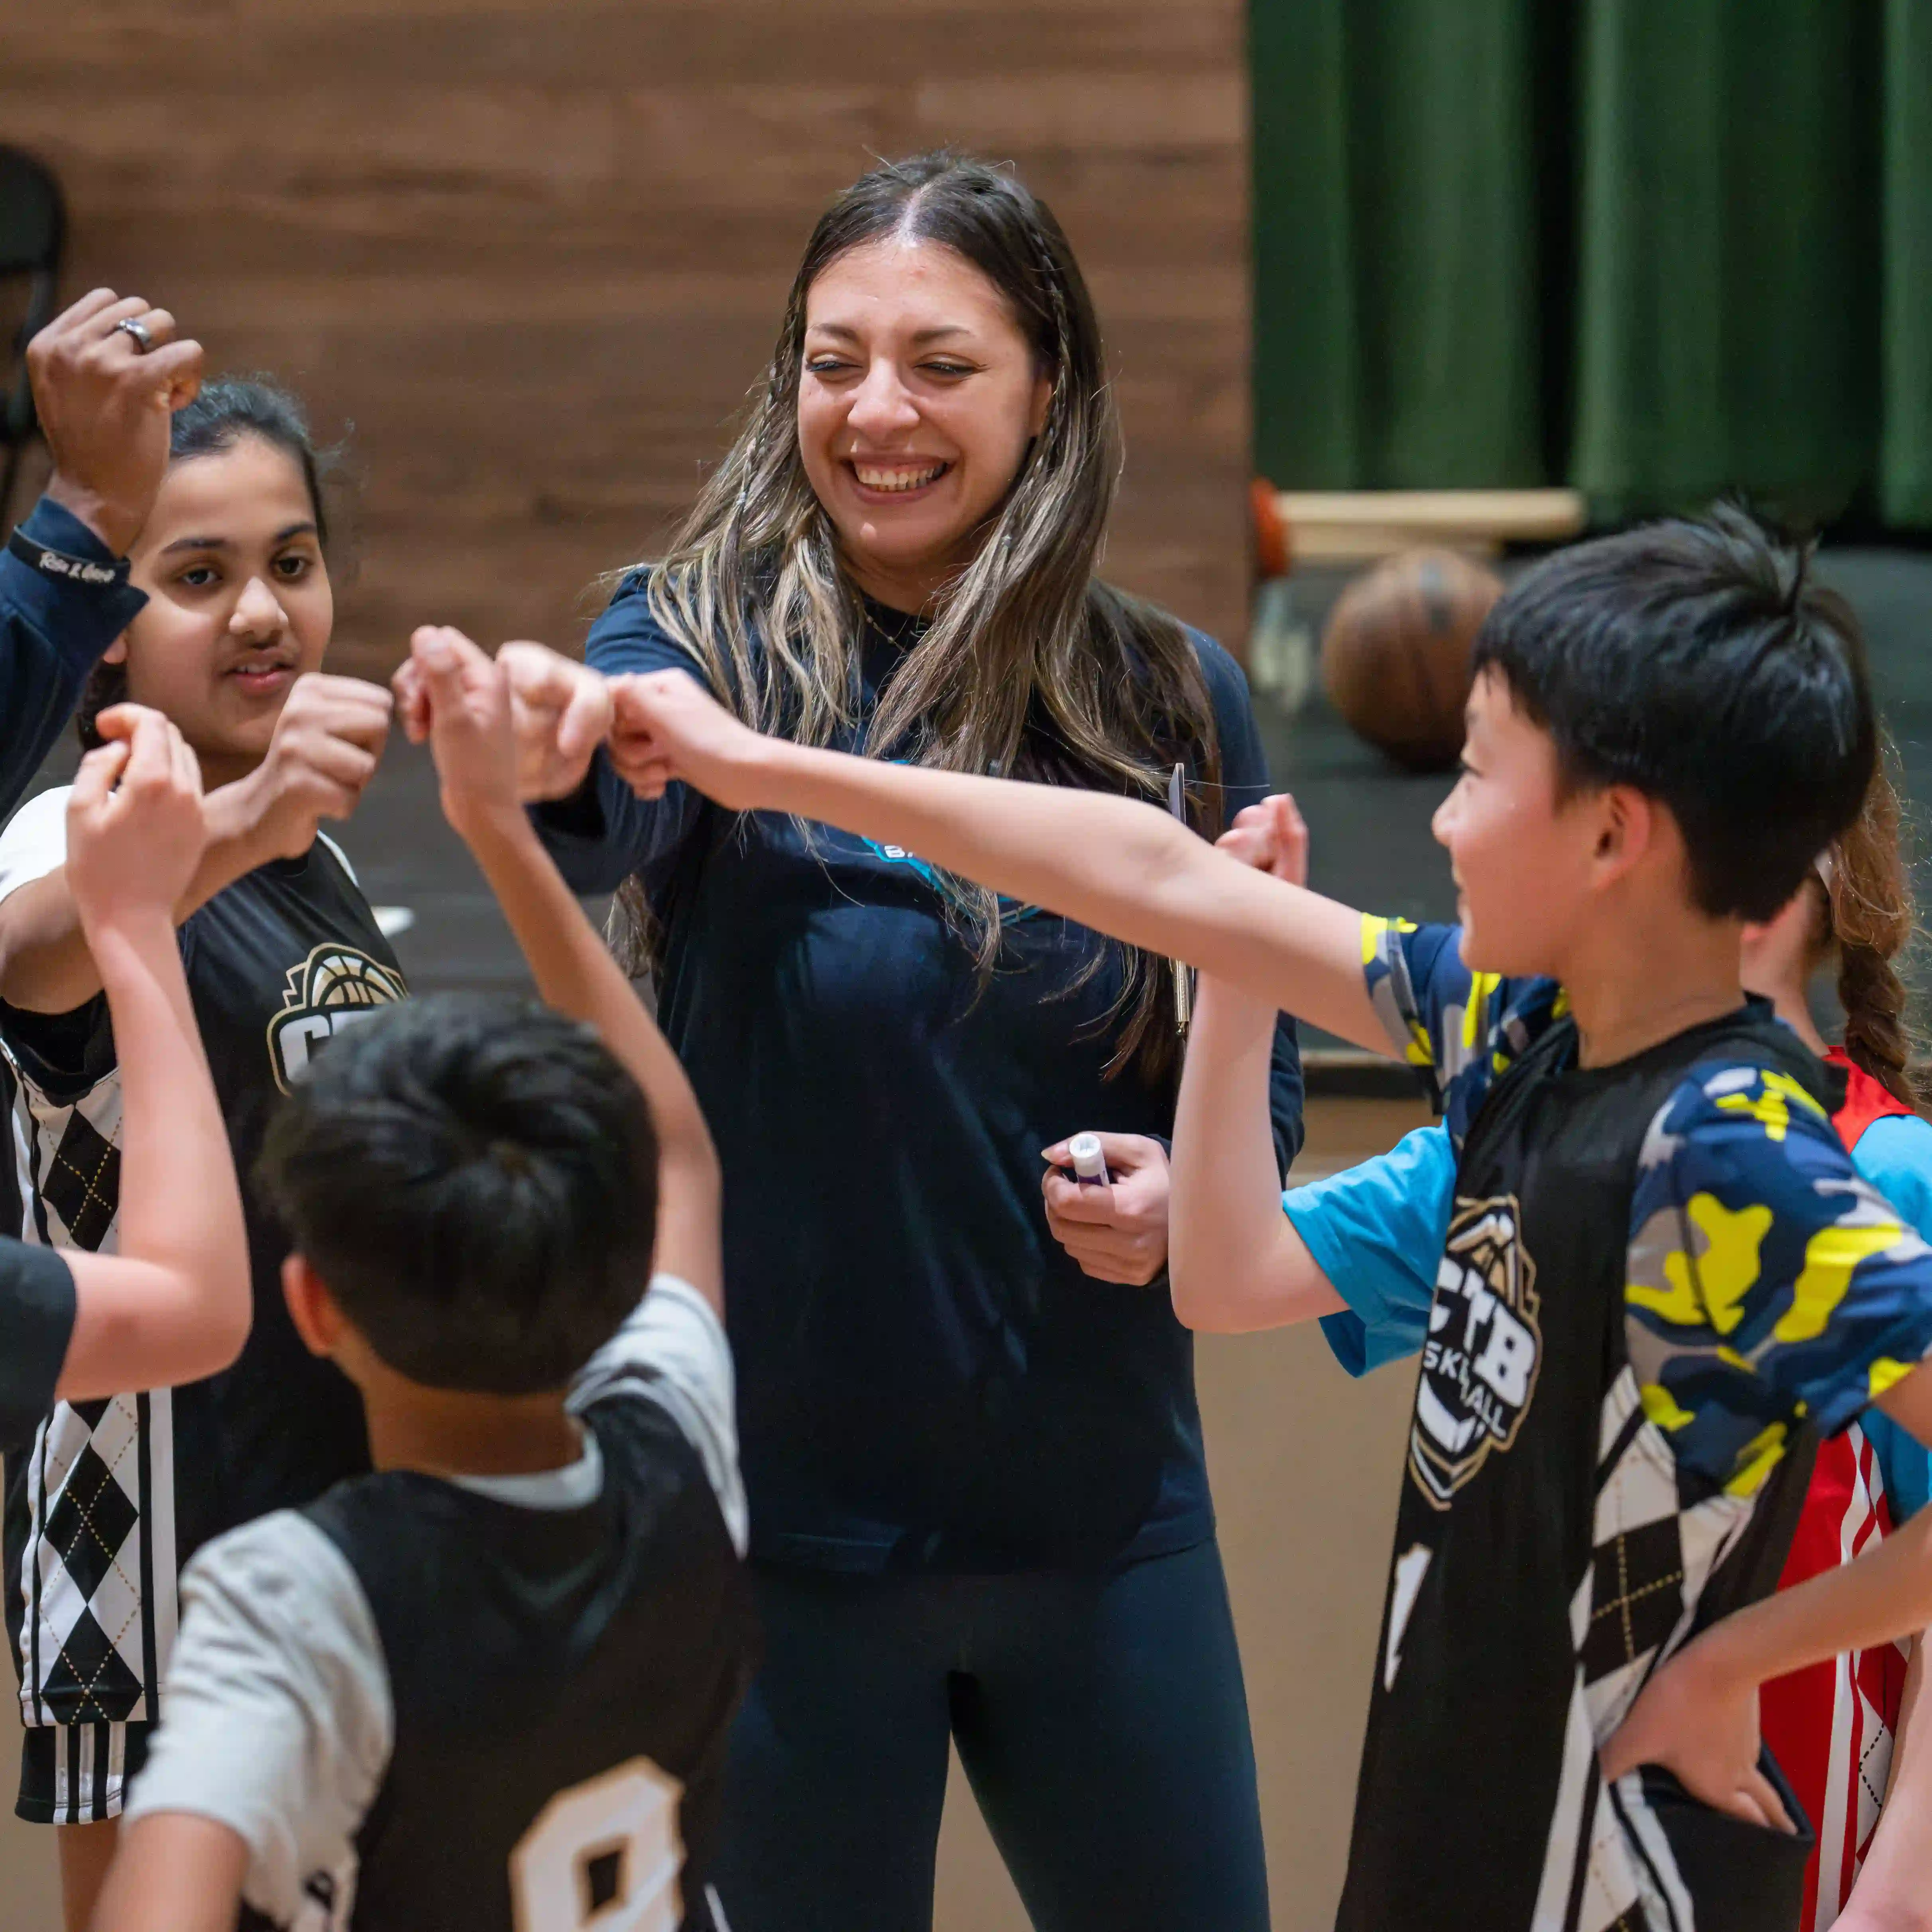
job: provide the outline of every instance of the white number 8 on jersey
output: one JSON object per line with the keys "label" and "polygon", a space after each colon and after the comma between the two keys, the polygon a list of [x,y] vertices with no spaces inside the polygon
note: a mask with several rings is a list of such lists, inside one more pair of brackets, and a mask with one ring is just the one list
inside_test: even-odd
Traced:
{"label": "white number 8 on jersey", "polygon": [[681,1877],[684,1854],[678,1816],[683,1786],[641,1756],[602,1776],[560,1792],[548,1802],[511,1852],[508,1875],[517,1932],[676,1932],[682,1917]]}

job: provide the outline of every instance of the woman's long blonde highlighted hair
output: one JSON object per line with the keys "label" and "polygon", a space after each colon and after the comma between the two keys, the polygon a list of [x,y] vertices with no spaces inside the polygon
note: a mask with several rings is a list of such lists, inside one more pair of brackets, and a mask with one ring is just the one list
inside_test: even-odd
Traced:
{"label": "woman's long blonde highlighted hair", "polygon": [[[1190,764],[1201,830],[1215,830],[1198,797],[1218,796],[1221,760],[1211,702],[1194,644],[1175,619],[1094,578],[1121,463],[1121,438],[1096,316],[1078,265],[1054,216],[1010,171],[946,152],[880,164],[841,195],[816,225],[792,286],[772,359],[728,452],[648,582],[651,614],[700,668],[709,686],[749,724],[809,746],[850,738],[857,726],[864,605],[841,563],[837,532],[811,488],[798,448],[797,411],[808,291],[825,268],[851,248],[891,236],[949,247],[980,270],[1005,298],[1053,388],[1045,422],[970,558],[926,613],[931,622],[892,674],[865,732],[864,752],[941,768],[1064,782],[1158,799],[1175,761]],[[1125,1022],[1110,1072],[1136,1059],[1150,1073],[1171,1069],[1177,1058],[1161,962],[1130,952],[1118,1013]],[[966,881],[946,884],[950,914],[984,976],[995,970],[1003,938],[997,896]],[[620,895],[632,969],[652,964],[656,932],[635,879]],[[1078,986],[1106,956],[1098,944]]]}

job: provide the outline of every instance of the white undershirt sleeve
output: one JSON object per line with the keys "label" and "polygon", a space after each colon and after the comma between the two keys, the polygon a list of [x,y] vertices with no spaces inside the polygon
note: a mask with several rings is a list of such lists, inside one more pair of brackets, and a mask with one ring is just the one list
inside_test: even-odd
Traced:
{"label": "white undershirt sleeve", "polygon": [[0,834],[0,901],[64,864],[66,855],[66,806],[72,788],[62,785],[38,794],[21,806]]}
{"label": "white undershirt sleeve", "polygon": [[281,1510],[221,1537],[196,1555],[182,1577],[182,1624],[164,1685],[161,1722],[124,1810],[126,1823],[156,1813],[184,1812],[212,1820],[234,1830],[249,1849],[244,1899],[277,1924],[291,1925],[317,1892],[334,1900],[329,1923],[347,1924],[355,1884],[354,1838],[381,1784],[393,1745],[393,1712],[379,1634],[355,1572],[336,1545],[304,1516]]}
{"label": "white undershirt sleeve", "polygon": [[748,1541],[748,1510],[739,1468],[733,1364],[728,1340],[719,1318],[697,1289],[676,1276],[662,1273],[653,1277],[647,1293],[617,1333],[584,1366],[573,1387],[569,1406],[578,1413],[598,1402],[628,1392],[656,1403],[670,1414],[700,1456],[734,1546],[742,1556]]}

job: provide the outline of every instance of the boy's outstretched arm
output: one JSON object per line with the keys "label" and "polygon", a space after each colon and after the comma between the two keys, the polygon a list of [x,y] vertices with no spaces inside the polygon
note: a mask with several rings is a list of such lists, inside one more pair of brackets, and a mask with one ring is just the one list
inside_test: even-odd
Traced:
{"label": "boy's outstretched arm", "polygon": [[938,866],[1139,947],[1181,958],[1264,1002],[1381,1054],[1392,1049],[1366,988],[1360,916],[1336,902],[1268,878],[1208,846],[1154,806],[1072,788],[1020,784],[798,747],[749,731],[680,671],[611,680],[615,717],[609,751],[614,768],[643,796],[680,778],[731,808],[784,811],[900,845]]}
{"label": "boy's outstretched arm", "polygon": [[716,1154],[698,1102],[682,1069],[538,839],[518,797],[517,754],[510,694],[503,673],[472,642],[453,630],[426,626],[412,637],[408,699],[420,710],[424,703],[446,817],[467,844],[499,900],[546,1004],[593,1027],[645,1092],[660,1148],[660,1182],[656,1268],[685,1280],[722,1310],[721,1180]]}
{"label": "boy's outstretched arm", "polygon": [[68,872],[79,915],[101,974],[113,1023],[122,1090],[118,1255],[63,1252],[75,1283],[75,1321],[56,1391],[63,1400],[81,1400],[196,1380],[228,1366],[248,1334],[251,1309],[250,1270],[240,1197],[229,1141],[189,1000],[174,926],[173,904],[201,857],[203,832],[200,781],[193,753],[160,715],[125,706],[102,716],[112,742],[84,759],[68,805]]}

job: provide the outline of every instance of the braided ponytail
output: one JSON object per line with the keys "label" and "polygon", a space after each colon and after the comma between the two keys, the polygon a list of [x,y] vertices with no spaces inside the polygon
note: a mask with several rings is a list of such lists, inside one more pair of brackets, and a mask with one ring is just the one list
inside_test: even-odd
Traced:
{"label": "braided ponytail", "polygon": [[1846,1016],[1844,1046],[1847,1057],[1906,1105],[1923,1112],[1932,1094],[1919,1060],[1921,1042],[1910,1022],[1907,990],[1894,963],[1908,950],[1917,934],[1916,908],[1900,843],[1900,804],[1889,772],[1895,754],[1885,743],[1859,816],[1832,846],[1826,868],[1826,950],[1835,950],[1838,968],[1837,992]]}

